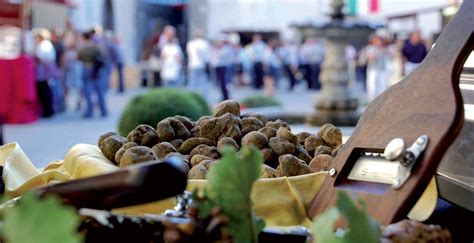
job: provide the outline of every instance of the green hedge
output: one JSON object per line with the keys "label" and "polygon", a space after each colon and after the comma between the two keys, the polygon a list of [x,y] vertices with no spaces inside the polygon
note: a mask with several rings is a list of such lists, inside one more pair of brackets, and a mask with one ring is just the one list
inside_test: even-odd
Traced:
{"label": "green hedge", "polygon": [[281,104],[275,99],[271,97],[263,96],[251,96],[244,98],[240,103],[244,105],[249,108],[263,107],[272,106],[280,106]]}
{"label": "green hedge", "polygon": [[206,99],[200,94],[196,92],[188,92],[191,97],[199,104],[200,108],[200,113],[204,115],[200,115],[202,116],[207,115],[211,115],[212,113],[212,111]]}
{"label": "green hedge", "polygon": [[201,95],[194,92],[168,88],[157,88],[149,92],[135,97],[128,103],[121,116],[118,129],[121,135],[125,136],[138,125],[143,124],[147,124],[156,128],[157,123],[163,119],[177,115],[183,115],[193,120],[197,120],[202,116],[211,114],[210,108],[206,100]]}

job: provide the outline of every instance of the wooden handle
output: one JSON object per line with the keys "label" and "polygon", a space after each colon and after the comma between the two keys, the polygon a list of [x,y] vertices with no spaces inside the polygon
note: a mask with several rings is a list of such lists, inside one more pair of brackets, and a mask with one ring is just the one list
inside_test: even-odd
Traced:
{"label": "wooden handle", "polygon": [[[371,102],[360,119],[351,136],[339,152],[334,162],[335,176],[326,178],[320,190],[313,200],[309,213],[310,218],[334,205],[338,190],[350,191],[357,194],[366,201],[368,212],[382,224],[392,223],[404,218],[419,198],[435,173],[440,162],[446,151],[459,133],[464,121],[463,103],[459,85],[459,77],[465,61],[471,52],[474,45],[473,29],[474,25],[474,0],[465,0],[457,14],[441,34],[436,45],[418,68],[404,79],[383,93]],[[395,138],[402,138],[408,143],[413,143],[417,137],[425,133],[430,140],[422,158],[414,165],[410,176],[403,186],[397,189],[374,183],[367,184],[363,182],[347,179],[347,174],[353,167],[355,159],[350,156],[358,149],[373,149],[381,152],[390,141]]]}
{"label": "wooden handle", "polygon": [[37,189],[38,196],[52,195],[57,195],[66,204],[79,208],[110,209],[136,205],[152,202],[171,197],[181,194],[185,190],[187,182],[187,174],[181,163],[174,158],[169,158],[162,162],[154,162],[143,163],[121,169],[110,173],[47,186]]}
{"label": "wooden handle", "polygon": [[[458,83],[459,76],[462,70],[463,64],[473,49],[474,45],[474,0],[465,0],[462,4],[458,12],[455,16],[443,30],[434,47],[428,54],[422,64],[422,67],[412,74],[414,75],[418,72],[422,72],[427,71],[424,69],[432,69],[434,65],[439,68],[443,69],[444,73],[452,73],[452,79]],[[438,63],[443,63],[444,65],[439,66]]]}

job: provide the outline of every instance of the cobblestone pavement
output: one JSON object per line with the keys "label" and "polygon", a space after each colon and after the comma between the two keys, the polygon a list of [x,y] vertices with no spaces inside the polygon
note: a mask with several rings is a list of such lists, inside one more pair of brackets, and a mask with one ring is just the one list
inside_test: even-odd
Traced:
{"label": "cobblestone pavement", "polygon": [[[98,137],[102,134],[109,131],[116,131],[120,115],[122,110],[130,99],[136,95],[147,91],[141,88],[128,91],[124,94],[119,94],[112,92],[108,94],[107,99],[109,110],[109,116],[105,118],[97,117],[90,119],[83,119],[79,112],[70,110],[49,119],[41,119],[34,123],[29,124],[13,125],[9,124],[4,126],[4,133],[5,143],[12,142],[18,142],[26,154],[37,167],[43,167],[52,160],[58,159],[62,159],[70,148],[74,145],[80,143],[96,144]],[[282,108],[284,112],[301,112],[308,113],[312,111],[314,96],[317,94],[313,91],[307,91],[304,87],[300,87],[290,93],[284,89],[276,90],[275,97],[283,104]],[[247,96],[261,93],[262,92],[246,88],[235,88],[231,93],[231,99],[240,100]],[[220,101],[220,92],[214,87],[206,97],[210,104],[214,105]],[[306,130],[315,132],[316,128],[303,125],[295,125],[293,129],[296,131],[301,131]],[[352,133],[352,128],[342,128],[345,135]]]}

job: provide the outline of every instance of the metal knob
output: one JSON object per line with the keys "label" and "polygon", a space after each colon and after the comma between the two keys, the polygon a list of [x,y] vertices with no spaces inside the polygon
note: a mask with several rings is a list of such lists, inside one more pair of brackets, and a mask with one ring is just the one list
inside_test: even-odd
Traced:
{"label": "metal knob", "polygon": [[385,158],[390,161],[402,161],[406,153],[406,145],[405,141],[401,138],[396,138],[394,139],[388,143],[384,151]]}

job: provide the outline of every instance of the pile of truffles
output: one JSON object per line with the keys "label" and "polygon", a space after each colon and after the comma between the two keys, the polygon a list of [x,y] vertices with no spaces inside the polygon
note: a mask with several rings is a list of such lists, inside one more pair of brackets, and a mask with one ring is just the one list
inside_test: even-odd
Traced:
{"label": "pile of truffles", "polygon": [[262,153],[265,161],[261,174],[261,178],[272,178],[284,176],[295,176],[320,171],[329,170],[342,144],[342,134],[340,129],[330,124],[326,124],[315,134],[304,132],[293,134],[288,124],[281,120],[269,121],[265,115],[254,113],[240,114],[240,104],[235,101],[228,100],[220,103],[213,109],[213,116],[204,116],[195,122],[183,116],[176,116],[167,118],[160,121],[155,129],[148,125],[139,125],[124,138],[117,134],[112,132],[100,136],[98,143],[100,150],[110,161],[121,167],[151,160],[162,160],[169,156],[179,156],[189,169],[188,178],[193,179],[204,179],[211,165],[217,163],[220,156],[219,150],[224,146],[231,146],[238,150],[243,146],[256,146]]}
{"label": "pile of truffles", "polygon": [[383,228],[380,242],[383,243],[415,242],[452,242],[451,234],[447,229],[443,229],[438,225],[426,225],[419,222],[413,220],[409,220],[405,219],[397,223],[389,225]]}

